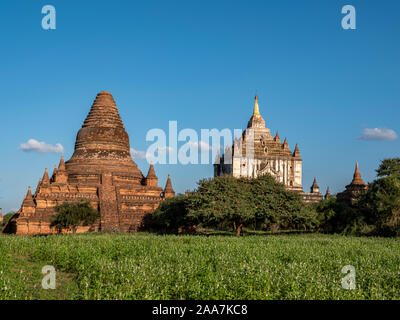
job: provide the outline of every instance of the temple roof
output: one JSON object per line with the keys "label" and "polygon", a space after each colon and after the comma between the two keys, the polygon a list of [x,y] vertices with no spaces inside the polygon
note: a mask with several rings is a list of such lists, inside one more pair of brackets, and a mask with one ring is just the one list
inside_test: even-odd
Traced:
{"label": "temple roof", "polygon": [[91,126],[112,127],[117,127],[124,128],[123,124],[121,119],[115,102],[113,97],[108,91],[103,91],[98,93],[93,103],[90,111],[84,122],[83,127]]}
{"label": "temple roof", "polygon": [[330,189],[328,185],[325,195],[325,198],[331,195]]}
{"label": "temple roof", "polygon": [[[260,113],[258,98],[256,94],[253,112],[246,129],[244,130],[240,139],[234,139],[233,148],[233,157],[240,157],[253,156],[258,159],[263,159],[266,157],[281,157],[289,159],[296,157],[296,161],[301,161],[301,157],[298,145],[292,154],[286,137],[283,144],[281,141],[277,131],[275,137],[271,135],[269,128],[266,128],[265,122]],[[224,155],[218,158],[224,162]],[[248,155],[246,152],[247,148],[249,150]],[[254,139],[254,144],[251,140]]]}
{"label": "temple roof", "polygon": [[154,163],[151,163],[147,174],[146,179],[152,178],[155,179],[153,178],[157,179],[157,178],[153,164]]}
{"label": "temple roof", "polygon": [[51,184],[50,183],[50,181],[47,169],[46,167],[45,170],[42,180],[42,184],[45,185]]}
{"label": "temple roof", "polygon": [[42,178],[40,178],[38,182],[37,186],[35,190],[35,194],[38,193],[39,190],[42,183]]}
{"label": "temple roof", "polygon": [[127,176],[134,176],[141,179],[143,175],[137,167],[130,154],[130,148],[129,137],[124,127],[115,102],[113,97],[108,91],[103,91],[98,93],[86,118],[82,126],[77,135],[74,153],[70,160],[65,163],[68,173],[78,174],[83,173],[120,172]]}
{"label": "temple roof", "polygon": [[61,157],[58,168],[57,172],[58,171],[64,171],[66,170],[63,156],[62,154]]}
{"label": "temple roof", "polygon": [[277,130],[275,137],[274,138],[275,141],[280,143],[280,141],[281,143],[280,138]]}
{"label": "temple roof", "polygon": [[358,165],[358,162],[356,162],[355,171],[353,175],[353,179],[351,183],[351,185],[366,185],[361,176]]}
{"label": "temple roof", "polygon": [[300,152],[298,146],[298,144],[296,144],[295,149],[293,153],[293,156],[296,157],[300,157]]}
{"label": "temple roof", "polygon": [[22,206],[26,206],[24,207],[31,206],[35,206],[32,195],[31,191],[31,187],[29,185],[28,190],[28,191],[26,195],[22,204]]}
{"label": "temple roof", "polygon": [[164,189],[164,192],[168,191],[170,192],[174,192],[171,181],[170,174],[168,174],[168,178]]}
{"label": "temple roof", "polygon": [[256,95],[255,98],[255,103],[253,113],[248,123],[247,128],[265,128],[266,126],[265,120],[262,117],[259,111],[258,99],[258,95]]}
{"label": "temple roof", "polygon": [[287,141],[286,136],[283,144],[284,145],[282,145],[284,150],[290,150],[289,147],[289,145]]}

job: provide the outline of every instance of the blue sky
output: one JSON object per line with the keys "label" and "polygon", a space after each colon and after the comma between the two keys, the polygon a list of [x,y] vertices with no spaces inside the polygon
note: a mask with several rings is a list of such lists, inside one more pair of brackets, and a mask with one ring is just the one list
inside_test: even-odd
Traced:
{"label": "blue sky", "polygon": [[[319,1],[288,1],[96,1],[6,1],[0,3],[0,103],[1,109],[0,204],[4,213],[19,207],[29,184],[34,188],[47,166],[50,172],[61,156],[56,153],[25,152],[18,147],[30,139],[63,146],[66,160],[72,155],[76,135],[97,93],[105,89],[113,94],[131,141],[131,146],[137,150],[146,150],[150,143],[145,141],[147,130],[154,128],[168,129],[168,120],[178,120],[178,129],[225,128],[245,128],[252,111],[255,91],[259,94],[260,111],[272,132],[279,130],[281,140],[286,136],[292,150],[298,142],[303,159],[303,186],[307,192],[315,175],[323,192],[328,184],[334,193],[341,191],[350,182],[357,159],[364,181],[375,179],[375,170],[382,158],[399,156],[400,139],[371,141],[375,130],[364,140],[355,139],[368,129],[390,130],[400,134],[400,41],[400,1]],[[168,172],[172,176],[174,188],[179,192],[194,188],[200,178],[213,176],[213,165],[155,165],[160,185],[164,185]],[[341,26],[341,8],[346,4],[354,5],[357,15],[357,30],[344,30]],[[41,25],[41,9],[46,3],[56,7],[56,30],[42,30]],[[144,160],[138,159],[139,168],[146,173],[149,165]]]}

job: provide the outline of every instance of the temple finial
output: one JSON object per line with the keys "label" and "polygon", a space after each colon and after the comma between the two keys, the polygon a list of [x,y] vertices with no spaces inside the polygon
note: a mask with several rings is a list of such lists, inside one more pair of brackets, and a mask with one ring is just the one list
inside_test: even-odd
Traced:
{"label": "temple finial", "polygon": [[42,180],[42,184],[45,185],[46,185],[50,184],[50,180],[48,174],[47,168],[45,168],[45,170]]}
{"label": "temple finial", "polygon": [[283,146],[283,149],[289,149],[289,145],[287,141],[287,140],[286,136],[284,142],[282,146]]}
{"label": "temple finial", "polygon": [[28,186],[28,191],[26,197],[28,198],[32,198],[31,190],[31,186]]}
{"label": "temple finial", "polygon": [[329,186],[328,185],[325,195],[325,199],[326,199],[331,196],[331,194]]}
{"label": "temple finial", "polygon": [[154,178],[158,179],[157,178],[153,164],[153,162],[151,162],[146,178],[148,179],[150,178]]}
{"label": "temple finial", "polygon": [[276,133],[274,140],[277,142],[281,143],[280,138],[277,130]]}
{"label": "temple finial", "polygon": [[255,116],[260,116],[258,101],[258,96],[256,92],[255,99],[255,104],[253,114]]}
{"label": "temple finial", "polygon": [[313,193],[319,193],[319,187],[316,180],[316,177],[314,177],[314,180],[312,185],[311,188],[310,192]]}
{"label": "temple finial", "polygon": [[63,171],[65,171],[65,164],[64,159],[62,154],[61,157],[58,168],[58,170]]}
{"label": "temple finial", "polygon": [[168,174],[167,182],[166,183],[163,193],[163,197],[164,199],[168,198],[172,198],[175,197],[175,193],[172,186],[170,174]]}
{"label": "temple finial", "polygon": [[22,207],[33,207],[35,206],[31,192],[31,188],[29,185],[28,190],[28,191],[22,203]]}
{"label": "temple finial", "polygon": [[296,157],[300,157],[300,152],[298,146],[298,144],[296,144],[295,149],[293,153],[293,156]]}
{"label": "temple finial", "polygon": [[359,169],[358,162],[356,162],[355,171],[353,175],[353,179],[351,183],[352,184],[364,185],[365,183],[362,178]]}

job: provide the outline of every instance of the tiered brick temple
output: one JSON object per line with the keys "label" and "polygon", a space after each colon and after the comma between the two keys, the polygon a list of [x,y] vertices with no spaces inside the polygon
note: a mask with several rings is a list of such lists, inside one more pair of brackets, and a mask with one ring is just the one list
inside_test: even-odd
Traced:
{"label": "tiered brick temple", "polygon": [[350,184],[346,186],[346,190],[336,195],[338,201],[344,202],[345,203],[350,204],[355,200],[356,200],[359,193],[364,191],[368,189],[368,187],[363,180],[360,173],[358,163],[357,161],[355,168],[355,171],[353,177],[353,179]]}
{"label": "tiered brick temple", "polygon": [[290,149],[286,137],[282,143],[277,131],[275,136],[271,135],[270,129],[266,127],[266,123],[259,111],[258,96],[256,95],[253,113],[248,123],[247,128],[243,133],[241,138],[235,138],[232,148],[227,148],[222,156],[218,157],[217,161],[214,165],[214,176],[221,176],[226,174],[238,177],[255,177],[266,174],[274,176],[276,180],[284,184],[287,189],[297,192],[301,194],[305,202],[317,202],[323,199],[315,179],[311,189],[310,193],[304,193],[302,185],[302,160],[297,143],[293,152]]}
{"label": "tiered brick temple", "polygon": [[158,179],[151,163],[147,176],[143,175],[131,157],[129,138],[122,122],[112,95],[108,92],[104,91],[98,94],[87,117],[77,135],[74,154],[65,164],[62,156],[58,166],[50,178],[46,169],[43,176],[40,180],[34,194],[29,187],[21,208],[5,227],[3,232],[22,234],[43,234],[56,233],[55,229],[50,227],[51,218],[55,213],[54,207],[65,202],[73,202],[81,200],[89,200],[94,207],[100,211],[101,217],[98,224],[86,227],[81,225],[76,232],[97,231],[112,231],[129,232],[139,230],[143,224],[145,217],[153,213],[163,199],[175,196],[169,175],[164,189],[158,186]]}

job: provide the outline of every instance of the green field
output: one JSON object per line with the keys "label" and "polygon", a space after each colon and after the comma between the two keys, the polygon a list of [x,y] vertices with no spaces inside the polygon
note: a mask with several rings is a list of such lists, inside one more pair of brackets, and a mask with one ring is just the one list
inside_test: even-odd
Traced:
{"label": "green field", "polygon": [[[240,238],[222,235],[206,236],[180,236],[139,233],[135,234],[96,234],[41,236],[12,236],[0,235],[0,299],[400,299],[400,239],[364,238],[318,235],[249,235]],[[44,290],[41,286],[41,268],[46,265],[53,265],[57,271],[57,289]],[[342,269],[347,264],[356,268],[356,290],[346,290],[341,287]]]}

